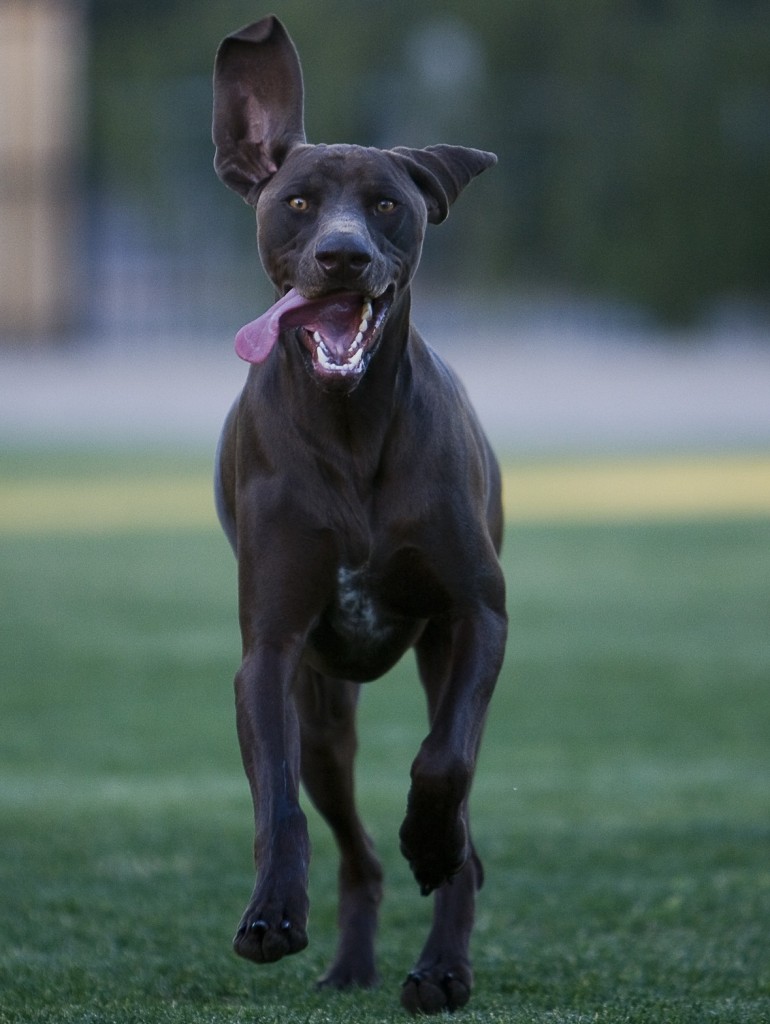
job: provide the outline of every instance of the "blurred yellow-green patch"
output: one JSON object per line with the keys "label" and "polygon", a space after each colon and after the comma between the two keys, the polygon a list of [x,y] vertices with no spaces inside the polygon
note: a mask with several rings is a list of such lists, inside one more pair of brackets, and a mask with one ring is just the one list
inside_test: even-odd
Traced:
{"label": "blurred yellow-green patch", "polygon": [[762,516],[770,514],[770,456],[726,456],[717,458],[653,458],[505,467],[504,472],[504,492],[506,516],[510,522],[533,521],[611,521],[641,519],[683,519],[707,517]]}
{"label": "blurred yellow-green patch", "polygon": [[167,528],[204,528],[215,524],[211,474],[193,472],[177,475],[139,475],[128,478],[96,478],[30,479],[3,484],[3,499],[0,514],[0,530],[13,533],[62,532],[82,532],[86,533]]}
{"label": "blurred yellow-green patch", "polygon": [[[624,521],[639,519],[682,519],[710,517],[763,516],[770,514],[770,455],[707,458],[659,458],[506,464],[503,473],[506,516],[509,522]],[[75,532],[92,533],[154,529],[202,529],[215,526],[211,473],[192,465],[180,470],[153,464],[148,471],[133,467],[129,475],[65,472],[3,481],[0,508],[0,530],[6,533]]]}

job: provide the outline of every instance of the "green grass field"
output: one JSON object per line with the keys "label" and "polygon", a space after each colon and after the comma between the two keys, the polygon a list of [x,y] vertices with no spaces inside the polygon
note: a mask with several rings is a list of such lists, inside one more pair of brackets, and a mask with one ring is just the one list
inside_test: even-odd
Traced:
{"label": "green grass field", "polygon": [[[236,747],[231,682],[238,660],[234,562],[209,510],[205,463],[190,457],[9,455],[0,472],[0,555],[3,641],[0,654],[0,1022],[55,1024],[277,1024],[376,1023],[408,1019],[398,1006],[398,987],[420,947],[429,912],[398,853],[397,832],[405,804],[409,764],[423,734],[422,704],[411,659],[363,695],[359,781],[360,803],[388,871],[380,941],[381,989],[356,994],[315,993],[313,983],[333,951],[336,865],[332,844],[322,825],[312,817],[311,944],[302,955],[262,969],[235,958],[229,943],[252,883],[250,805]],[[505,551],[511,625],[508,657],[496,696],[474,794],[475,833],[487,870],[474,945],[477,990],[458,1021],[521,1024],[766,1022],[770,1012],[770,510],[690,507],[601,517],[569,514],[575,467],[566,488],[554,523],[523,514],[509,525]]]}

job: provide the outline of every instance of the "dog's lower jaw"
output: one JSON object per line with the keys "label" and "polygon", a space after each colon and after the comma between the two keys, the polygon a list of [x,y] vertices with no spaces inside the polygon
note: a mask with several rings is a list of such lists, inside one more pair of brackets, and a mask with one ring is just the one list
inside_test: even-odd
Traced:
{"label": "dog's lower jaw", "polygon": [[371,352],[360,346],[351,352],[345,354],[346,358],[338,362],[325,345],[322,337],[316,331],[312,334],[304,328],[298,328],[296,332],[300,344],[305,351],[304,365],[311,376],[323,390],[349,393],[357,387],[367,370],[371,357]]}

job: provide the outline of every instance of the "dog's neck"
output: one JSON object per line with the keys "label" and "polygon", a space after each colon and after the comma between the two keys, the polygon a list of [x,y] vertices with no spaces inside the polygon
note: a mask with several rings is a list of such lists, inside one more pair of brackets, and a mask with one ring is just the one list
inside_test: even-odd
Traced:
{"label": "dog's neck", "polygon": [[409,376],[409,339],[411,331],[411,296],[407,287],[392,306],[376,350],[366,371],[357,385],[350,391],[332,385],[325,389],[308,371],[303,361],[303,354],[291,338],[284,339],[278,357],[273,361],[274,383],[280,395],[292,394],[293,400],[285,404],[285,414],[291,415],[299,429],[308,430],[320,437],[336,436],[345,446],[379,447],[398,407]]}
{"label": "dog's neck", "polygon": [[385,324],[379,346],[358,386],[349,393],[323,389],[307,370],[300,345],[295,337],[281,337],[268,362],[253,367],[244,394],[243,415],[253,420],[252,436],[260,442],[252,457],[276,468],[286,458],[296,459],[296,453],[302,452],[300,460],[312,463],[343,492],[350,488],[351,499],[365,501],[372,492],[383,466],[390,462],[389,452],[400,448],[404,433],[403,411],[412,408],[413,366],[410,338],[421,344],[410,324],[410,301],[408,290],[397,299]]}

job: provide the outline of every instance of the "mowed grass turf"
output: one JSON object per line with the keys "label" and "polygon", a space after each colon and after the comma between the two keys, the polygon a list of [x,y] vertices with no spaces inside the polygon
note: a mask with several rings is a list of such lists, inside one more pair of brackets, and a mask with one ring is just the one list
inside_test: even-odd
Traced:
{"label": "mowed grass turf", "polygon": [[[326,828],[312,815],[311,944],[303,954],[261,969],[233,956],[229,943],[252,885],[250,803],[238,756],[232,705],[232,677],[238,662],[234,560],[214,524],[207,488],[208,467],[195,458],[24,455],[6,458],[0,478],[1,621],[0,678],[0,1022],[370,1023],[403,1020],[397,989],[421,946],[430,912],[398,853],[397,832],[405,806],[409,766],[424,733],[424,712],[411,658],[363,693],[358,787],[362,810],[386,866],[387,884],[379,946],[382,986],[374,992],[335,995],[312,987],[334,950],[336,859]],[[475,836],[487,870],[474,943],[477,990],[458,1020],[478,1022],[760,1022],[770,1020],[770,513],[753,499],[735,506],[650,504],[650,476],[633,511],[627,475],[634,465],[603,467],[564,467],[559,491],[557,467],[512,466],[507,477],[514,508],[504,547],[511,621],[508,659],[496,693],[473,798]],[[669,485],[691,494],[695,478],[668,466]],[[586,511],[598,471],[611,496]],[[523,493],[532,474],[548,480],[545,498]]]}

